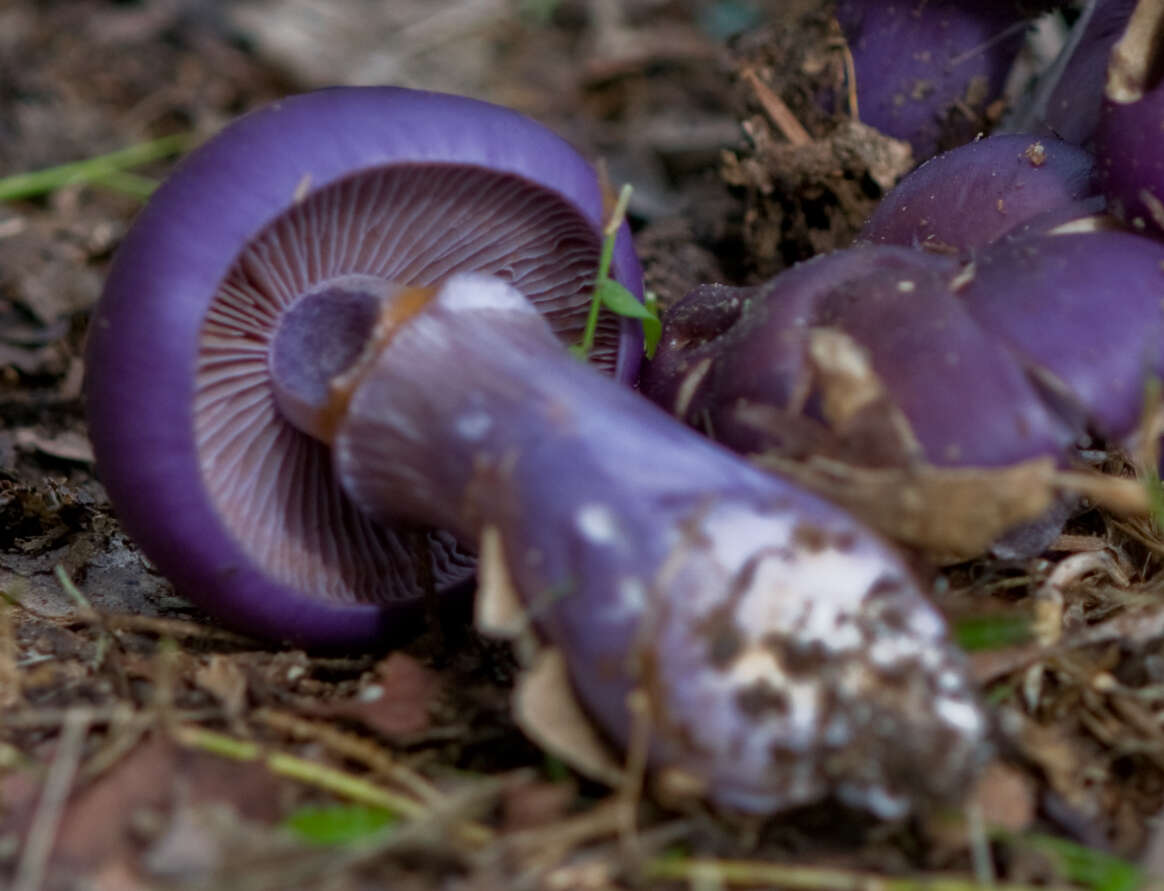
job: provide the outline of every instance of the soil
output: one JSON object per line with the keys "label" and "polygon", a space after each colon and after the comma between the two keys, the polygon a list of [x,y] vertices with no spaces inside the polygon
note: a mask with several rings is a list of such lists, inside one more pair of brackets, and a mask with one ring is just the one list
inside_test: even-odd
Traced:
{"label": "soil", "polygon": [[[100,484],[85,432],[81,391],[86,323],[114,249],[141,204],[130,183],[101,184],[66,185],[0,206],[0,886],[24,889],[364,889],[848,887],[876,876],[998,878],[1022,884],[1073,880],[1047,836],[1139,860],[1152,873],[1161,855],[1149,821],[1164,802],[1164,735],[1161,731],[1161,538],[1151,523],[1085,511],[1046,552],[1025,560],[981,559],[927,572],[941,608],[955,621],[1036,617],[1041,636],[995,642],[972,657],[997,725],[998,756],[970,797],[973,807],[883,825],[831,804],[758,822],[697,808],[675,812],[637,794],[587,781],[527,739],[510,714],[517,660],[508,645],[477,636],[461,610],[434,617],[417,637],[367,652],[310,654],[235,636],[175,594],[122,532]],[[630,209],[648,285],[666,308],[697,282],[756,283],[802,258],[847,245],[880,196],[913,162],[902,145],[853,121],[843,95],[844,55],[826,6],[809,0],[760,4],[669,0],[362,4],[337,0],[324,8],[298,0],[136,0],[10,0],[0,8],[0,177],[86,158],[179,132],[203,138],[241,112],[288,93],[335,83],[389,82],[464,93],[514,106],[556,129],[635,190]],[[158,180],[173,160],[157,160],[133,172]],[[359,821],[393,821],[380,833],[361,831]]]}

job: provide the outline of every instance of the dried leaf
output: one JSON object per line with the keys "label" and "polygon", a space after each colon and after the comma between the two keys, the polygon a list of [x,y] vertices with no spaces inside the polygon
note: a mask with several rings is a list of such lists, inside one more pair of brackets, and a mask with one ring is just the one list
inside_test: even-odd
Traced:
{"label": "dried leaf", "polygon": [[223,705],[228,714],[233,717],[241,715],[246,701],[247,689],[247,680],[238,660],[216,653],[194,670],[194,679],[198,686],[215,696]]}
{"label": "dried leaf", "polygon": [[980,809],[986,825],[1017,832],[1027,829],[1034,823],[1037,809],[1037,798],[1035,786],[1029,775],[1000,761],[994,761],[983,771],[972,794],[973,799]]}
{"label": "dried leaf", "polygon": [[389,737],[413,736],[427,731],[431,725],[431,708],[441,694],[440,678],[409,655],[398,652],[392,654],[376,666],[373,681],[364,685],[355,699],[325,706],[323,710],[326,714],[352,718]]}
{"label": "dried leaf", "polygon": [[981,555],[1006,531],[1040,517],[1053,506],[1057,491],[1054,459],[1039,458],[1002,468],[941,468],[925,465],[906,468],[870,469],[822,459],[797,462],[766,454],[754,457],[757,464],[789,477],[846,508],[890,538],[929,552],[938,560],[954,562]]}
{"label": "dried leaf", "polygon": [[516,720],[523,730],[542,747],[585,775],[614,787],[621,786],[624,771],[579,705],[570,686],[565,658],[557,648],[545,648],[539,654],[533,665],[520,676],[515,693],[514,706]]}

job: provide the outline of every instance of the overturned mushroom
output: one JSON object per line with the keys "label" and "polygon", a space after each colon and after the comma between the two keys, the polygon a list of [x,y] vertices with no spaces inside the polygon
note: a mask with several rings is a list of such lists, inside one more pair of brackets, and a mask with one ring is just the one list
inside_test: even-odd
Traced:
{"label": "overturned mushroom", "polygon": [[[557,335],[572,325],[533,308],[538,294],[582,291],[596,260],[599,200],[594,176],[566,146],[515,114],[464,100],[387,90],[347,90],[302,97],[244,119],[197,152],[159,193],[121,249],[94,321],[88,394],[97,457],[116,503],[147,552],[183,589],[248,628],[310,641],[352,641],[380,631],[386,595],[377,577],[410,572],[389,566],[388,526],[401,522],[441,527],[465,545],[488,540],[492,576],[506,578],[545,640],[560,651],[576,695],[610,739],[625,746],[637,726],[649,730],[649,764],[670,789],[698,790],[720,806],[761,814],[833,796],[883,816],[898,816],[917,804],[958,795],[984,754],[985,724],[960,657],[949,645],[942,622],[892,551],[840,509],[748,465],[567,353]],[[384,146],[409,139],[424,188],[385,183]],[[434,214],[418,209],[432,192],[495,208],[474,216],[450,201]],[[208,219],[217,227],[211,251],[189,241],[190,227]],[[252,178],[271,167],[280,171],[255,212]],[[615,270],[633,285],[634,261],[624,242]],[[421,243],[436,251],[436,261],[396,252]],[[349,569],[364,548],[381,561]],[[449,171],[449,145],[463,154]]]}
{"label": "overturned mushroom", "polygon": [[[542,308],[555,331],[567,342],[577,340],[584,326],[600,243],[603,200],[590,167],[563,140],[514,112],[455,97],[395,89],[334,89],[287,99],[250,114],[187,159],[145,208],[121,249],[89,331],[87,393],[90,429],[103,479],[125,525],[159,567],[185,594],[243,630],[302,643],[345,645],[373,640],[414,612],[427,585],[445,589],[471,577],[473,560],[446,532],[401,525],[389,531],[360,513],[332,477],[328,450],[285,420],[294,410],[286,393],[278,405],[272,384],[296,369],[273,366],[269,348],[286,311],[306,292],[316,293],[315,309],[328,305],[328,286],[380,279],[427,287],[458,271],[482,271],[509,281]],[[599,326],[594,361],[627,382],[636,374],[640,340],[635,324],[606,317]],[[377,311],[373,303],[333,299],[328,325],[355,334]],[[637,289],[640,270],[625,231],[617,242],[611,275]],[[352,359],[342,331],[332,329],[317,374]]]}

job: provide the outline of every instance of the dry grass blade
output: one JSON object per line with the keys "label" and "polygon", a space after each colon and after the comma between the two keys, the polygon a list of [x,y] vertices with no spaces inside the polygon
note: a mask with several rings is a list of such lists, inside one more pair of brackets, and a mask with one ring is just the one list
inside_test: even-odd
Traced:
{"label": "dry grass blade", "polygon": [[[391,791],[364,778],[340,769],[288,753],[270,750],[248,740],[241,740],[196,726],[181,725],[173,728],[172,735],[179,744],[235,760],[260,762],[272,773],[302,782],[354,802],[387,810],[414,822],[433,820],[444,822],[443,815],[433,808],[412,798]],[[459,840],[474,847],[487,843],[493,835],[488,829],[475,823],[454,820],[451,829]]]}
{"label": "dry grass blade", "polygon": [[[688,882],[692,888],[723,888],[731,886],[751,886],[776,887],[793,891],[981,891],[983,886],[975,879],[961,876],[931,875],[909,878],[820,867],[788,865],[755,861],[702,859],[656,859],[645,866],[646,877]],[[1069,886],[1039,886],[1005,883],[988,886],[994,891],[1075,891]],[[1161,885],[1144,886],[1140,891],[1161,891]]]}
{"label": "dry grass blade", "polygon": [[81,761],[83,745],[91,723],[89,711],[83,708],[70,710],[65,718],[54,759],[47,776],[36,811],[23,847],[12,891],[38,891],[42,886],[60,820]]}

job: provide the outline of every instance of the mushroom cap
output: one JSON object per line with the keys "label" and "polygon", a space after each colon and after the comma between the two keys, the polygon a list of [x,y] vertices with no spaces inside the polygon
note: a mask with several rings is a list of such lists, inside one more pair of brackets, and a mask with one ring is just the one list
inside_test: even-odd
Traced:
{"label": "mushroom cap", "polygon": [[1001,92],[1007,74],[1023,41],[1022,28],[1014,28],[1032,11],[1027,5],[1001,0],[965,4],[957,0],[906,0],[890,4],[877,0],[838,0],[835,13],[853,56],[858,103],[862,121],[891,136],[910,142],[916,161],[924,160],[943,148],[969,141],[982,126],[977,119]]}
{"label": "mushroom cap", "polygon": [[1036,236],[996,242],[979,253],[972,268],[961,277],[957,294],[970,316],[1038,381],[1060,414],[1085,420],[1086,427],[1113,443],[1126,440],[1139,427],[1145,404],[1145,381],[1164,372],[1164,309],[1159,298],[1164,285],[1164,246],[1157,240],[1122,231],[1095,232]]}
{"label": "mushroom cap", "polygon": [[[430,285],[457,271],[484,271],[508,280],[541,307],[562,339],[576,339],[584,323],[604,226],[604,198],[593,168],[561,138],[517,112],[471,99],[399,88],[334,88],[288,98],[241,117],[185,159],[150,199],[120,246],[90,326],[85,390],[90,433],[103,482],[125,526],[151,560],[184,594],[238,629],[300,644],[355,645],[379,637],[416,608],[430,570],[439,587],[471,575],[472,560],[448,534],[426,529],[399,535],[361,515],[334,482],[328,449],[284,422],[275,407],[266,352],[279,312],[317,281],[350,275],[380,275],[406,285]],[[636,376],[642,331],[632,319],[605,319],[594,358],[626,383]],[[641,295],[641,270],[625,226],[616,240],[611,275]],[[427,570],[413,555],[432,555]]]}
{"label": "mushroom cap", "polygon": [[[993,333],[978,323],[954,289],[964,270],[955,258],[899,246],[863,244],[806,260],[753,289],[698,286],[669,311],[657,352],[642,376],[641,391],[690,422],[707,422],[720,442],[742,453],[772,451],[797,457],[820,452],[868,466],[897,466],[922,457],[935,466],[1005,466],[1039,456],[1064,454],[1078,433],[1050,410],[1024,370]],[[866,393],[829,422],[825,400],[831,377],[841,372],[850,378],[838,392]],[[768,407],[778,412],[779,424],[758,425],[747,417],[748,407]],[[919,449],[904,449],[897,413],[906,421]]]}
{"label": "mushroom cap", "polygon": [[1098,211],[1092,179],[1093,158],[1082,149],[1051,137],[1033,137],[1023,134],[998,134],[968,143],[931,158],[904,177],[877,206],[860,233],[859,240],[880,244],[897,244],[937,250],[971,250],[1039,223],[1046,214],[1054,214],[1056,223]]}

